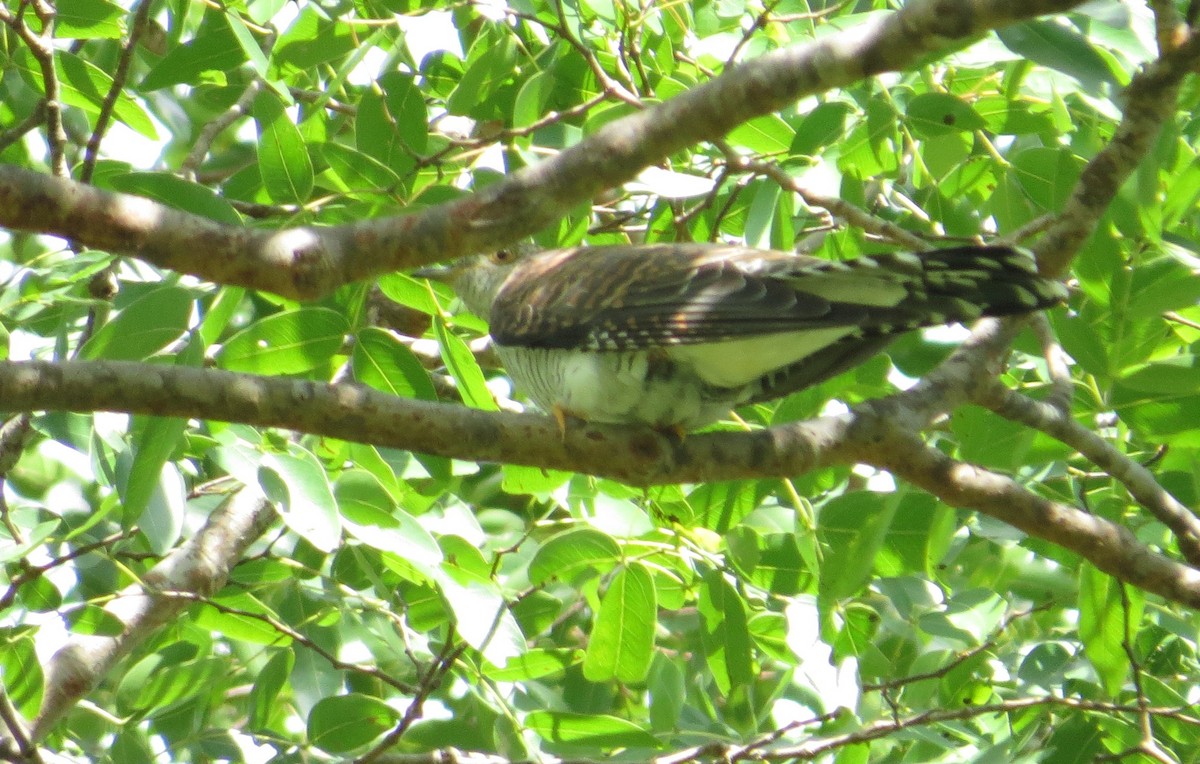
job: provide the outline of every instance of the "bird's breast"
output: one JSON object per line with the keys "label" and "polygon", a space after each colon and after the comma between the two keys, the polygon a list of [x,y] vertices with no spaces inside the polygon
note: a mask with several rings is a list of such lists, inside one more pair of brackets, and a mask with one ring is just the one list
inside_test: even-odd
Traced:
{"label": "bird's breast", "polygon": [[545,411],[557,410],[591,422],[619,424],[643,424],[658,428],[693,428],[715,421],[741,402],[746,393],[740,390],[714,390],[694,375],[691,370],[674,362],[661,351],[604,352],[497,345],[497,351],[515,385]]}

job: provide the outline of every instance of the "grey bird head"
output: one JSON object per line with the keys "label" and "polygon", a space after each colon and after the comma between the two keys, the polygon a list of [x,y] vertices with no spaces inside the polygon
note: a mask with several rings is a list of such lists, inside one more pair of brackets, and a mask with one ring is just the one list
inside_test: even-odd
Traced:
{"label": "grey bird head", "polygon": [[434,266],[413,270],[412,276],[429,279],[450,285],[465,305],[478,316],[488,318],[491,307],[502,285],[526,253],[519,248],[501,250],[488,255],[478,255],[466,257],[444,266]]}

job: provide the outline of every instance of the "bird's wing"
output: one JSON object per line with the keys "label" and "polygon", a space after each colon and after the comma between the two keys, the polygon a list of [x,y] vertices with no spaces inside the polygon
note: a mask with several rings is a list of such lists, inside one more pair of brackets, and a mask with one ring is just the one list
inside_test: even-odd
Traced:
{"label": "bird's wing", "polygon": [[1028,257],[1007,248],[965,247],[916,255],[894,254],[837,262],[741,247],[697,244],[666,244],[563,250],[522,263],[501,289],[491,313],[491,334],[502,344],[543,347],[618,350],[679,346],[830,328],[830,337],[884,337],[921,326],[976,318],[983,313],[1025,312],[1056,302],[1061,296],[1041,287]]}

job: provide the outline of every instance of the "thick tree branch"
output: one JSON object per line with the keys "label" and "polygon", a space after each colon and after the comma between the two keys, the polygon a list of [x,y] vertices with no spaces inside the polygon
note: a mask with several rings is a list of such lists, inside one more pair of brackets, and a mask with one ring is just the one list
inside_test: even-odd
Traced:
{"label": "thick tree branch", "polygon": [[105,608],[124,624],[124,631],[118,636],[75,636],[51,658],[46,670],[45,693],[41,710],[33,725],[32,740],[42,740],[71,708],[111,671],[116,662],[174,618],[190,604],[190,600],[169,596],[172,591],[211,595],[222,587],[229,573],[250,545],[269,528],[276,516],[272,507],[254,490],[245,489],[233,495],[214,511],[203,528],[190,540],[172,552],[146,575],[142,583],[131,585],[117,595]]}
{"label": "thick tree branch", "polygon": [[1078,509],[1042,498],[1009,478],[954,460],[914,435],[893,434],[876,442],[873,456],[864,459],[922,488],[953,506],[978,510],[1029,533],[1074,551],[1100,569],[1116,578],[1173,601],[1200,608],[1200,570],[1188,567],[1153,551],[1138,541],[1128,529]]}
{"label": "thick tree branch", "polygon": [[925,56],[998,27],[1043,14],[1066,11],[1081,0],[913,0],[898,11],[873,22],[802,45],[777,51],[732,68],[713,80],[664,103],[612,123],[557,156],[517,172],[477,194],[414,214],[327,228],[307,227],[268,231],[221,225],[141,198],[109,193],[8,166],[0,166],[0,224],[13,229],[55,234],[94,248],[136,256],[163,268],[193,274],[217,283],[246,286],[297,297],[317,297],[348,281],[495,248],[537,231],[571,208],[634,177],[641,169],[698,142],[717,139],[746,120],[778,110],[802,97],[881,73],[909,68]]}
{"label": "thick tree branch", "polygon": [[1071,196],[1055,222],[1033,248],[1043,273],[1059,276],[1066,273],[1077,251],[1092,233],[1118,191],[1148,152],[1165,122],[1173,117],[1177,108],[1180,84],[1185,76],[1194,71],[1200,56],[1200,34],[1193,33],[1178,46],[1166,52],[1134,77],[1124,94],[1126,99],[1122,119],[1113,138],[1085,166]]}
{"label": "thick tree branch", "polygon": [[[283,427],[309,433],[475,461],[513,463],[584,472],[641,485],[795,476],[825,465],[867,463],[889,470],[955,506],[976,509],[1071,550],[1124,581],[1177,602],[1200,608],[1200,572],[1149,550],[1117,524],[1041,498],[1009,479],[953,460],[897,427],[896,420],[911,421],[901,413],[911,391],[863,404],[848,413],[752,432],[716,432],[696,434],[677,441],[648,429],[591,425],[572,426],[561,436],[553,419],[539,415],[484,412],[454,405],[402,399],[353,384],[330,384],[191,368],[120,362],[1,362],[0,401],[13,408],[85,411],[114,411],[232,421],[261,426]],[[965,382],[944,381],[943,391],[965,390]]]}
{"label": "thick tree branch", "polygon": [[223,421],[288,429],[342,439],[483,462],[510,463],[586,472],[640,485],[720,480],[794,474],[818,467],[846,424],[847,417],[827,417],[800,426],[748,433],[718,433],[690,436],[680,442],[649,429],[584,424],[572,425],[563,436],[552,418],[537,414],[491,413],[456,405],[404,399],[352,383],[328,383],[251,375],[220,370],[113,361],[53,362],[0,362],[0,401],[4,407],[19,410],[111,411]]}
{"label": "thick tree branch", "polygon": [[994,380],[978,402],[1001,415],[1047,433],[1076,450],[1110,476],[1124,485],[1134,499],[1153,514],[1175,534],[1181,553],[1194,566],[1200,568],[1200,519],[1159,484],[1150,471],[1121,452],[1094,432],[1075,421],[1068,412],[1016,393]]}

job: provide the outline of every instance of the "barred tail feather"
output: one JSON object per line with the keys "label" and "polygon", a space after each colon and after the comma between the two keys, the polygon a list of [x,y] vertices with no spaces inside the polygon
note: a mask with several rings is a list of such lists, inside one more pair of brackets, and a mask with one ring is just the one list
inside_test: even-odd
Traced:
{"label": "barred tail feather", "polygon": [[[883,349],[895,336],[918,328],[954,322],[969,322],[985,316],[1019,315],[1050,307],[1065,300],[1069,294],[1062,283],[1039,275],[1032,254],[1008,247],[961,246],[919,254],[899,253],[860,258],[813,269],[834,275],[834,279],[820,278],[824,295],[868,308],[857,331],[762,379],[760,388],[748,402],[774,399],[821,382],[851,368]],[[894,294],[897,284],[905,289],[903,299],[884,305],[889,293]]]}
{"label": "barred tail feather", "polygon": [[962,246],[917,254],[895,253],[861,258],[837,264],[834,269],[846,271],[847,290],[858,289],[843,296],[846,302],[870,304],[869,278],[894,280],[904,288],[904,299],[872,311],[862,329],[865,336],[891,334],[937,324],[972,321],[984,316],[1006,316],[1023,314],[1050,307],[1066,299],[1067,292],[1063,283],[1038,275],[1032,255],[1026,251],[1000,246]]}

